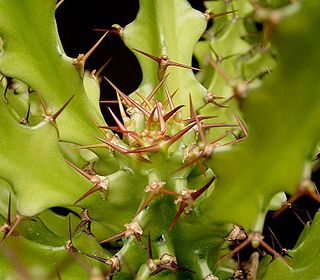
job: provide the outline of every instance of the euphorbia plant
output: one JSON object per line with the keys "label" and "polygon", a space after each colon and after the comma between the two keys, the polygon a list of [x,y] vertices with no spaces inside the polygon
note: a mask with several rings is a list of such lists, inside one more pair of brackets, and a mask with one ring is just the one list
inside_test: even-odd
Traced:
{"label": "euphorbia plant", "polygon": [[[123,93],[120,86],[105,78],[114,89],[120,112],[118,116],[109,108],[115,126],[103,118],[99,104],[101,72],[85,72],[85,62],[96,46],[86,54],[71,58],[66,55],[59,40],[54,17],[56,3],[52,0],[0,0],[0,65],[2,98],[0,102],[1,159],[0,164],[0,204],[2,240],[0,244],[0,276],[6,279],[184,279],[220,279],[245,278],[276,279],[280,273],[282,279],[316,279],[318,274],[318,214],[303,232],[295,248],[284,257],[263,239],[262,232],[267,211],[286,207],[286,194],[307,194],[319,201],[315,187],[310,179],[315,148],[318,141],[320,103],[317,64],[320,59],[318,22],[320,5],[315,1],[248,1],[244,0],[206,1],[207,13],[194,10],[186,0],[140,0],[140,8],[135,21],[123,28],[116,26],[116,31],[128,48],[137,55],[144,78],[134,93]],[[270,255],[261,259],[255,251],[248,260],[239,262],[231,257],[247,246],[259,247]],[[190,66],[193,54],[198,60],[201,71]],[[230,243],[241,244],[233,250],[228,247]],[[207,23],[212,21],[214,25],[206,30]],[[114,31],[104,33],[100,41]]]}

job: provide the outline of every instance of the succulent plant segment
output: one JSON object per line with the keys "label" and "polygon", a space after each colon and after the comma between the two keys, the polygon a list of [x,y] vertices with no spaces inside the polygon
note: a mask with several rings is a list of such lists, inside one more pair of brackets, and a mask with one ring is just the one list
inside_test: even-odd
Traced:
{"label": "succulent plant segment", "polygon": [[[319,140],[320,88],[317,68],[320,61],[319,6],[318,1],[227,0],[205,1],[206,13],[198,12],[185,0],[140,0],[140,8],[135,20],[123,28],[117,26],[117,31],[107,30],[86,54],[71,58],[66,55],[59,38],[54,15],[56,9],[63,9],[62,2],[37,0],[0,0],[0,233],[0,279],[13,279],[276,279],[279,274],[285,279],[316,279],[319,274],[319,213],[315,215],[314,221],[304,229],[295,247],[284,254],[264,240],[263,232],[267,211],[278,210],[273,215],[279,215],[299,197],[307,194],[319,204],[320,198],[311,177],[316,146]],[[101,71],[87,72],[85,62],[101,42],[106,42],[110,33],[118,33],[124,43],[136,56],[141,66],[143,78],[141,84],[133,93],[123,92],[120,85],[101,75]],[[116,113],[103,102],[99,103],[101,81],[111,84],[120,114]],[[252,247],[254,252],[245,260],[239,260],[239,254],[245,247]],[[101,110],[107,110],[112,120],[104,119]],[[199,68],[192,66],[193,54],[198,62]],[[259,256],[262,250],[268,255]]]}

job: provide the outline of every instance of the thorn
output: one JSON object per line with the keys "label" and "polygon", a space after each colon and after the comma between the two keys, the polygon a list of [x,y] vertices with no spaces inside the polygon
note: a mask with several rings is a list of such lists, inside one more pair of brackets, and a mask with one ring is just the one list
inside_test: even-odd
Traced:
{"label": "thorn", "polygon": [[83,195],[75,202],[74,201],[74,205],[81,201],[88,196],[97,191],[102,190],[102,189],[107,190],[108,186],[108,184],[107,177],[103,176],[96,175],[92,175],[79,168],[75,165],[66,159],[65,160],[66,162],[79,173],[94,184],[92,188]]}
{"label": "thorn", "polygon": [[89,254],[81,251],[80,253],[92,259],[96,260],[105,264],[112,265],[112,261],[109,260],[111,259],[107,258],[100,257],[93,255]]}
{"label": "thorn", "polygon": [[[178,89],[177,89],[170,95],[170,99],[173,100],[174,97],[178,91]],[[165,109],[168,105],[169,103],[169,100],[167,99],[164,104]]]}
{"label": "thorn", "polygon": [[154,144],[146,147],[140,148],[134,150],[130,150],[126,151],[127,154],[134,153],[138,153],[155,152],[161,149],[161,147],[165,147],[168,148],[175,142],[179,139],[186,133],[195,125],[193,124],[191,124],[179,132],[172,136],[167,140],[165,141],[164,145],[160,145],[159,143]]}
{"label": "thorn", "polygon": [[103,144],[93,144],[91,145],[87,145],[81,146],[74,148],[75,150],[84,149],[100,148],[104,148],[108,147],[107,145]]}
{"label": "thorn", "polygon": [[113,27],[112,29],[110,28],[111,29],[101,28],[96,28],[92,29],[93,31],[100,32],[109,32],[109,33],[114,35],[118,35],[120,36],[123,30],[123,28],[119,27],[120,28]]}
{"label": "thorn", "polygon": [[67,241],[65,245],[65,249],[72,254],[78,252],[78,250],[73,246],[72,239],[72,234],[71,217],[69,213],[68,218],[68,235],[69,239]]}
{"label": "thorn", "polygon": [[75,165],[71,162],[69,160],[65,159],[66,162],[74,169],[83,176],[87,179],[91,181],[93,177],[94,176],[86,172],[80,168]]}
{"label": "thorn", "polygon": [[147,120],[146,128],[145,129],[146,131],[150,131],[151,125],[154,120],[154,118],[155,110],[157,109],[156,105],[153,110],[151,112],[150,116]]}
{"label": "thorn", "polygon": [[100,186],[96,184],[94,184],[94,186],[84,194],[76,200],[73,204],[74,205],[75,205],[87,197],[95,192],[99,191],[100,189],[101,191],[101,186]]}
{"label": "thorn", "polygon": [[167,73],[160,81],[157,85],[150,93],[146,98],[150,101],[154,96],[156,93],[165,82],[168,77],[170,73]]}
{"label": "thorn", "polygon": [[94,117],[89,114],[88,115],[89,119],[94,123],[95,127],[99,129],[103,136],[104,134],[105,136],[105,132],[102,128],[101,130],[101,127],[95,119]]}
{"label": "thorn", "polygon": [[168,190],[164,187],[166,183],[161,181],[156,181],[146,186],[145,191],[146,192],[150,193],[149,194],[145,201],[140,205],[138,209],[137,214],[146,208],[152,200],[155,195],[163,194],[172,195],[179,195],[179,194]]}
{"label": "thorn", "polygon": [[[230,82],[230,78],[225,72],[218,62],[215,62],[210,59],[209,62],[209,63],[220,75],[227,83]],[[223,104],[224,105],[226,102],[223,103]]]}
{"label": "thorn", "polygon": [[248,129],[244,123],[237,114],[234,113],[234,117],[235,117],[240,127],[243,132],[245,137],[248,135]]}
{"label": "thorn", "polygon": [[140,111],[146,116],[149,117],[150,115],[150,113],[142,106],[128,96],[127,96],[122,92],[109,80],[104,76],[104,80],[105,78],[108,82],[116,91],[126,103],[130,106],[132,106],[136,108]]}
{"label": "thorn", "polygon": [[[198,116],[198,120],[200,121],[209,119],[217,117],[218,116]],[[196,123],[194,122],[196,122],[195,118],[191,118],[183,120],[186,124]]]}
{"label": "thorn", "polygon": [[124,133],[128,132],[126,128],[116,116],[110,108],[108,106],[108,109],[114,120],[118,126],[121,132]]}
{"label": "thorn", "polygon": [[169,119],[174,115],[175,115],[177,111],[179,111],[182,107],[183,109],[184,105],[181,105],[177,106],[177,107],[173,109],[169,112],[163,116],[163,118],[165,122]]}
{"label": "thorn", "polygon": [[197,190],[190,190],[182,191],[179,196],[177,200],[175,202],[176,204],[180,204],[178,211],[175,216],[170,226],[169,227],[169,232],[171,232],[179,219],[183,212],[187,210],[188,214],[192,209],[192,205],[195,200],[208,189],[213,182],[216,178],[217,177],[212,177],[204,186]]}
{"label": "thorn", "polygon": [[99,78],[104,69],[105,69],[112,59],[112,57],[111,57],[97,70],[99,71],[95,72],[94,76],[97,78]]}
{"label": "thorn", "polygon": [[157,143],[146,147],[145,147],[132,150],[129,150],[125,153],[127,154],[131,154],[131,153],[135,154],[140,153],[155,152],[161,149],[161,145]]}
{"label": "thorn", "polygon": [[65,0],[60,0],[56,5],[55,10],[57,10],[61,5],[64,1]]}
{"label": "thorn", "polygon": [[172,66],[183,68],[185,68],[191,70],[201,71],[200,69],[190,66],[183,64],[178,63],[170,60],[170,58],[166,55],[162,55],[158,57],[152,55],[140,50],[133,48],[133,49],[141,54],[146,56],[155,61],[158,63],[158,79],[161,80],[162,80],[165,74],[167,67]]}
{"label": "thorn", "polygon": [[152,252],[152,248],[151,239],[150,232],[148,232],[148,259],[151,260],[153,259]]}
{"label": "thorn", "polygon": [[10,227],[11,225],[11,206],[12,196],[10,191],[9,196],[8,205],[8,209],[7,213],[8,211],[7,222]]}
{"label": "thorn", "polygon": [[47,106],[42,96],[40,95],[42,94],[38,94],[42,108],[43,108],[45,116],[51,116],[51,112]]}
{"label": "thorn", "polygon": [[195,118],[195,119],[200,136],[200,139],[203,144],[206,144],[206,140],[203,132],[201,124],[199,120],[196,112],[193,105],[192,101],[191,94],[189,94],[189,98],[190,112],[190,116],[191,118]]}
{"label": "thorn", "polygon": [[118,104],[118,101],[114,100],[102,100],[98,102],[101,104]]}
{"label": "thorn", "polygon": [[[8,104],[7,92],[9,88],[9,82],[7,81],[5,88],[2,95],[3,95],[3,99],[6,105],[7,104]],[[2,76],[2,79],[0,80],[2,80],[4,76]]]}
{"label": "thorn", "polygon": [[220,258],[219,257],[218,263],[232,256],[240,251],[251,243],[253,247],[253,244],[257,244],[257,248],[259,245],[261,246],[270,254],[282,261],[284,264],[288,265],[286,261],[284,260],[282,256],[273,249],[264,241],[263,240],[264,237],[258,232],[253,232],[248,235],[247,239],[238,246],[233,250]]}
{"label": "thorn", "polygon": [[50,117],[50,121],[51,119],[54,123],[58,117],[64,110],[74,97],[74,93],[64,104],[59,110]]}
{"label": "thorn", "polygon": [[184,128],[184,129],[172,136],[171,137],[170,139],[166,141],[169,146],[171,145],[179,139],[190,130],[194,127],[194,124],[190,124],[190,125]]}
{"label": "thorn", "polygon": [[91,222],[91,220],[88,214],[88,210],[86,209],[85,209],[80,213],[81,219],[81,221],[74,230],[73,233],[74,234],[81,228],[85,226],[87,226],[87,231],[88,229],[91,234],[90,228]]}
{"label": "thorn", "polygon": [[170,110],[173,110],[175,107],[169,91],[168,88],[166,81],[165,84],[165,91],[167,98],[168,103],[170,107]]}
{"label": "thorn", "polygon": [[207,20],[215,19],[215,18],[223,16],[230,14],[233,14],[239,11],[237,10],[232,10],[230,11],[223,12],[217,13],[215,13],[210,11],[205,13],[205,15],[207,18]]}
{"label": "thorn", "polygon": [[216,128],[231,127],[239,127],[239,125],[237,124],[203,124],[202,127],[203,128],[207,129],[212,128]]}
{"label": "thorn", "polygon": [[177,262],[176,257],[173,256],[169,254],[165,253],[160,258],[160,264],[158,264],[156,270],[152,272],[149,276],[153,276],[161,272],[166,269],[171,271],[174,272],[177,270],[185,271],[186,272],[195,273],[194,271],[184,268],[178,265]]}
{"label": "thorn", "polygon": [[280,214],[284,212],[287,208],[291,207],[293,203],[301,197],[306,195],[310,197],[318,203],[320,203],[320,196],[318,195],[316,187],[310,186],[311,181],[307,179],[308,180],[305,180],[300,183],[298,192],[297,192],[288,199],[286,203],[284,203],[282,207],[278,210],[273,213],[272,216],[274,218],[278,217]]}
{"label": "thorn", "polygon": [[15,218],[14,223],[9,227],[9,231],[5,234],[0,242],[0,248],[1,246],[11,235],[15,235],[15,230],[16,228],[21,222],[25,217],[17,214]]}
{"label": "thorn", "polygon": [[96,136],[94,136],[94,137],[102,142],[113,149],[114,150],[118,152],[124,154],[126,154],[130,151],[117,145],[112,143],[112,142],[101,138]]}
{"label": "thorn", "polygon": [[156,101],[157,114],[159,123],[160,125],[161,132],[164,133],[166,131],[167,127],[164,120],[162,111],[163,107],[162,109],[162,104],[160,102]]}
{"label": "thorn", "polygon": [[140,94],[136,91],[135,93],[141,98],[143,102],[142,101],[141,105],[144,105],[144,103],[148,106],[150,110],[152,109],[152,105],[147,98]]}
{"label": "thorn", "polygon": [[74,64],[79,67],[79,66],[84,67],[85,62],[101,43],[103,40],[107,35],[109,31],[106,31],[102,37],[98,40],[86,54],[79,54],[79,56],[74,60]]}
{"label": "thorn", "polygon": [[216,102],[216,99],[224,99],[224,97],[220,97],[212,94],[210,93],[208,93],[205,97],[206,104],[207,103],[211,103],[219,107],[223,108],[227,108],[228,106],[220,104],[221,103]]}

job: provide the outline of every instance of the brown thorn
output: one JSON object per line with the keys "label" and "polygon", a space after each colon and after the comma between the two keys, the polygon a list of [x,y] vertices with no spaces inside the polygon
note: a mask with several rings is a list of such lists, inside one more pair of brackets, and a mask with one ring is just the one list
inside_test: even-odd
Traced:
{"label": "brown thorn", "polygon": [[179,132],[172,136],[171,137],[170,139],[166,141],[169,146],[171,145],[179,139],[191,129],[194,127],[194,124],[191,124]]}
{"label": "brown thorn", "polygon": [[126,232],[127,231],[123,231],[123,232],[116,234],[111,237],[110,237],[107,239],[103,240],[99,242],[100,244],[107,243],[113,241],[114,241],[121,238],[125,236]]}
{"label": "brown thorn", "polygon": [[152,109],[152,105],[148,99],[142,95],[140,94],[136,91],[135,93],[141,98],[143,102],[142,101],[141,105],[144,105],[144,103],[148,106],[150,110]]}
{"label": "brown thorn", "polygon": [[[218,116],[198,116],[199,121],[205,120],[213,118],[215,118]],[[196,122],[194,117],[192,118],[191,118],[183,120],[184,122],[184,123],[188,124]]]}
{"label": "brown thorn", "polygon": [[154,192],[150,192],[147,197],[146,199],[139,207],[136,214],[140,213],[143,210],[147,207],[152,200],[155,195],[155,193]]}
{"label": "brown thorn", "polygon": [[80,168],[75,165],[71,162],[69,160],[65,159],[66,162],[74,169],[79,173],[86,178],[86,179],[91,180],[93,176],[90,174],[86,172]]}
{"label": "brown thorn", "polygon": [[127,117],[122,101],[119,94],[118,93],[117,91],[117,99],[120,112],[122,119],[125,125],[125,119],[126,121]]}
{"label": "brown thorn", "polygon": [[206,13],[208,20],[209,20],[219,17],[224,16],[229,14],[233,14],[239,11],[237,10],[232,10],[230,11],[222,12],[218,13],[214,13],[212,12]]}
{"label": "brown thorn", "polygon": [[137,108],[140,111],[145,115],[148,117],[150,116],[150,113],[142,106],[128,96],[127,96],[122,92],[109,80],[104,76],[104,80],[105,78],[108,82],[116,91],[127,104]]}
{"label": "brown thorn", "polygon": [[103,71],[108,65],[112,59],[112,57],[111,57],[98,69],[97,73],[96,71],[94,75],[96,78],[100,77],[100,76]]}
{"label": "brown thorn", "polygon": [[86,61],[90,56],[96,49],[101,43],[103,40],[107,35],[109,31],[106,31],[103,35],[91,48],[85,55],[80,58],[80,60],[79,62],[77,58],[77,62],[79,63],[80,62],[84,64]]}
{"label": "brown thorn", "polygon": [[150,115],[147,121],[146,128],[144,128],[148,131],[150,130],[152,122],[153,122],[155,111],[157,109],[156,105],[153,110],[152,110]]}
{"label": "brown thorn", "polygon": [[235,124],[204,124],[203,123],[202,128],[207,128],[205,129],[212,128],[216,128],[231,127],[239,127],[239,125]]}
{"label": "brown thorn", "polygon": [[118,152],[122,153],[123,154],[129,153],[128,152],[128,150],[121,147],[109,141],[96,136],[94,136],[94,137],[107,145]]}
{"label": "brown thorn", "polygon": [[64,1],[65,0],[61,0],[56,4],[55,9],[56,11],[61,5]]}
{"label": "brown thorn", "polygon": [[[194,201],[202,194],[207,190],[216,178],[217,177],[212,177],[209,181],[209,182],[204,185],[204,186],[192,193],[190,195],[192,199],[192,201]],[[169,232],[171,232],[178,220],[182,214],[184,210],[188,205],[186,202],[182,201],[181,200],[179,209],[178,211],[174,218],[174,219],[169,228]]]}
{"label": "brown thorn", "polygon": [[230,135],[227,133],[219,137],[211,142],[210,141],[210,145],[214,145],[215,144],[221,140],[227,137],[228,136]]}
{"label": "brown thorn", "polygon": [[88,115],[89,119],[93,122],[95,126],[99,129],[103,136],[104,134],[105,136],[105,133],[103,129],[101,129],[100,125],[98,123],[94,118],[94,117],[89,114]]}
{"label": "brown thorn", "polygon": [[27,112],[26,117],[21,119],[19,123],[25,125],[29,126],[30,125],[29,120],[30,114],[30,110],[31,106],[29,102],[28,107],[28,108]]}
{"label": "brown thorn", "polygon": [[280,254],[270,247],[265,241],[261,239],[260,241],[259,241],[261,245],[267,252],[271,254],[276,258],[280,259],[283,262],[288,265],[287,263]]}
{"label": "brown thorn", "polygon": [[[170,96],[171,100],[172,100],[178,91],[178,89],[176,89]],[[169,100],[167,99],[164,104],[164,108],[166,108],[168,106],[169,102]]]}
{"label": "brown thorn", "polygon": [[276,218],[287,209],[298,199],[302,196],[306,194],[306,191],[300,192],[302,191],[298,192],[289,198],[289,200],[283,204],[283,206],[272,214],[272,217],[275,218]]}
{"label": "brown thorn", "polygon": [[234,113],[234,116],[236,119],[244,134],[246,137],[248,134],[248,129],[244,123],[237,114]]}
{"label": "brown thorn", "polygon": [[296,209],[292,208],[291,209],[293,213],[299,221],[305,228],[306,224],[298,214],[295,210]]}
{"label": "brown thorn", "polygon": [[74,97],[74,93],[63,105],[58,111],[51,116],[51,118],[53,121],[57,121],[56,120],[58,117],[64,110]]}
{"label": "brown thorn", "polygon": [[178,211],[175,216],[172,222],[169,227],[169,232],[171,232],[175,226],[178,220],[182,214],[184,210],[187,206],[188,205],[184,202],[182,202],[179,207]]}
{"label": "brown thorn", "polygon": [[158,120],[160,124],[160,126],[161,132],[162,132],[166,131],[167,127],[163,118],[162,107],[161,103],[157,101],[156,102],[156,106],[157,110]]}
{"label": "brown thorn", "polygon": [[8,211],[7,222],[10,227],[11,225],[11,204],[12,196],[10,191],[9,196],[8,206],[8,210],[7,213]]}
{"label": "brown thorn", "polygon": [[249,245],[252,239],[253,238],[248,237],[247,239],[238,246],[235,249],[219,258],[218,262],[216,263],[218,264],[222,262],[222,261],[231,257],[235,254],[240,251],[244,248]]}
{"label": "brown thorn", "polygon": [[191,94],[189,94],[190,113],[190,117],[194,117],[196,122],[197,126],[200,136],[200,138],[202,143],[206,144],[206,140],[203,132],[202,127],[196,112],[193,105],[192,101]]}
{"label": "brown thorn", "polygon": [[[272,237],[272,241],[273,243],[273,239],[274,239],[282,251],[283,249],[283,248],[280,242],[274,233],[268,225],[268,229],[270,232]],[[274,248],[274,243],[273,246]]]}
{"label": "brown thorn", "polygon": [[99,103],[104,104],[118,104],[118,101],[116,100],[101,100],[103,101],[99,101]]}
{"label": "brown thorn", "polygon": [[87,145],[81,146],[74,148],[75,150],[84,149],[100,148],[106,148],[106,145],[104,144],[94,144],[90,145]]}
{"label": "brown thorn", "polygon": [[180,110],[180,109],[184,107],[184,105],[181,105],[177,106],[177,107],[173,109],[169,112],[163,116],[164,121],[166,121],[172,117],[174,115],[175,115],[176,112]]}
{"label": "brown thorn", "polygon": [[148,234],[148,259],[151,260],[153,259],[152,252],[152,247],[151,240],[150,231]]}
{"label": "brown thorn", "polygon": [[216,178],[215,176],[211,178],[208,183],[207,183],[202,187],[191,194],[192,199],[195,200],[209,188]]}
{"label": "brown thorn", "polygon": [[71,243],[72,245],[72,230],[71,227],[72,229],[71,222],[71,217],[69,213],[68,218],[68,232],[69,240]]}
{"label": "brown thorn", "polygon": [[96,256],[80,251],[80,253],[92,259],[96,260],[105,264],[111,265],[110,260],[105,258]]}
{"label": "brown thorn", "polygon": [[166,81],[165,84],[165,91],[167,98],[168,103],[170,107],[170,110],[173,110],[175,107],[169,91],[168,88]]}
{"label": "brown thorn", "polygon": [[126,128],[116,116],[110,108],[108,106],[108,109],[113,118],[120,129],[122,133],[123,131],[123,133],[127,132],[127,129]]}
{"label": "brown thorn", "polygon": [[15,218],[14,222],[12,226],[10,226],[10,229],[8,233],[4,235],[1,241],[0,242],[0,248],[2,244],[14,233],[16,228],[21,222],[25,217],[17,214]]}
{"label": "brown thorn", "polygon": [[101,188],[98,184],[94,184],[94,186],[88,191],[75,201],[73,204],[74,205],[81,201],[87,197],[95,192],[99,191]]}
{"label": "brown thorn", "polygon": [[164,84],[170,73],[167,73],[161,80],[157,85],[151,92],[147,97],[147,101],[148,100],[150,101],[154,96],[161,86]]}
{"label": "brown thorn", "polygon": [[92,30],[92,31],[101,32],[107,32],[107,31],[111,34],[120,35],[121,31],[121,29],[113,28],[114,29],[99,28],[95,28],[93,29]]}
{"label": "brown thorn", "polygon": [[[230,80],[230,78],[221,67],[219,64],[220,63],[215,62],[210,59],[209,62],[209,63],[220,75],[226,82],[229,82]],[[222,105],[223,105],[227,102],[223,102]]]}
{"label": "brown thorn", "polygon": [[155,61],[159,64],[161,62],[161,58],[155,56],[145,52],[137,49],[135,48],[132,49],[134,50],[141,54],[146,56]]}
{"label": "brown thorn", "polygon": [[130,150],[126,151],[126,154],[134,153],[138,153],[155,152],[157,151],[162,147],[158,144],[153,144],[153,145],[141,148],[136,149],[134,150]]}
{"label": "brown thorn", "polygon": [[201,154],[194,158],[190,161],[187,162],[178,168],[173,171],[172,174],[176,173],[196,163],[202,158],[204,157],[204,155],[202,152]]}
{"label": "brown thorn", "polygon": [[[9,84],[8,79],[4,90],[2,94],[4,102],[6,103],[4,104],[8,104],[7,92],[9,88]],[[2,78],[6,76],[2,76],[1,80],[4,79]]]}
{"label": "brown thorn", "polygon": [[51,113],[46,104],[41,94],[38,94],[40,101],[42,107],[46,116],[50,116],[51,114]]}

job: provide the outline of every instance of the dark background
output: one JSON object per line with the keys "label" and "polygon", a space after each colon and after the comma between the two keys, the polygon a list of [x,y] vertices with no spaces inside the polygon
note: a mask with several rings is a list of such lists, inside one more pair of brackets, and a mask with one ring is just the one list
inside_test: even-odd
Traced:
{"label": "dark background", "polygon": [[[68,56],[76,58],[79,53],[86,53],[102,35],[102,32],[92,31],[96,28],[110,28],[114,23],[124,27],[135,19],[139,6],[139,0],[124,0],[118,1],[104,0],[92,0],[88,1],[70,0],[65,0],[56,12],[56,16],[60,37],[66,53]],[[141,80],[141,71],[138,62],[132,52],[126,48],[120,38],[114,35],[108,35],[102,43],[89,59],[86,64],[86,68],[91,70],[98,69],[112,56],[112,60],[103,74],[116,84],[124,93],[129,93],[135,90],[138,86]],[[112,89],[104,82],[102,82],[102,99],[113,99]],[[205,11],[202,0],[190,0],[191,5],[201,11]]]}

